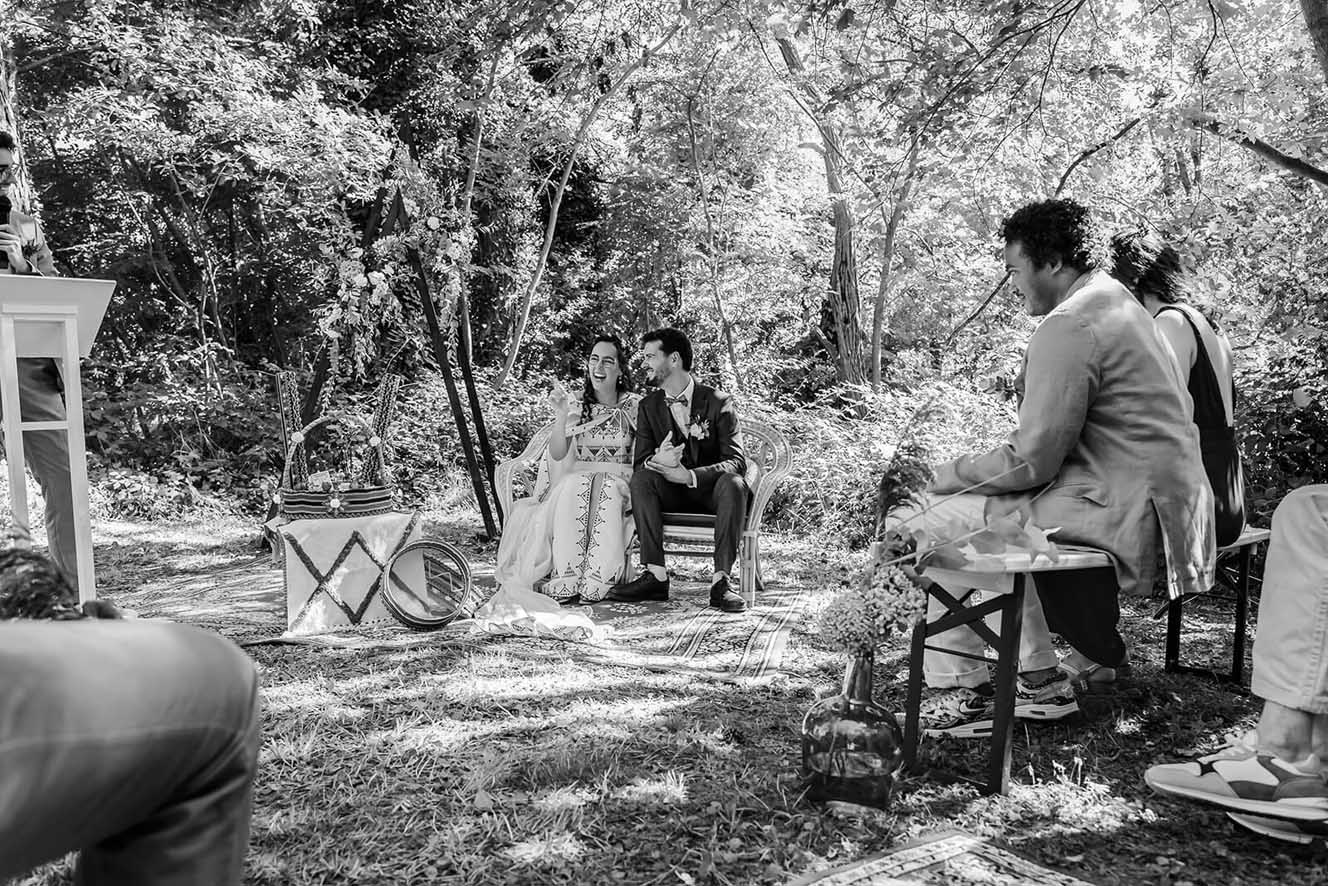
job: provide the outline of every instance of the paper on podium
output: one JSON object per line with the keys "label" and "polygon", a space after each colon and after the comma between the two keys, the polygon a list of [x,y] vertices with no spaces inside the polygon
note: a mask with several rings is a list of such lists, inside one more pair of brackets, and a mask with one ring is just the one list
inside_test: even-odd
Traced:
{"label": "paper on podium", "polygon": [[[109,280],[11,275],[0,274],[0,311],[12,313],[61,307],[77,309],[78,346],[80,356],[88,356],[116,284]],[[50,322],[25,318],[22,333],[16,340],[17,357],[64,357],[64,335],[61,322],[54,318]]]}

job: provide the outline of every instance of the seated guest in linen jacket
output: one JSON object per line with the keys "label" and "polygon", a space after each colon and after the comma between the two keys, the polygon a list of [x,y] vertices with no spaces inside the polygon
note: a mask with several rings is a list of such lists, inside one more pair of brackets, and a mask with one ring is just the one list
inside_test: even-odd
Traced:
{"label": "seated guest in linen jacket", "polygon": [[[1103,245],[1085,208],[1067,199],[1025,205],[1003,222],[1004,256],[1013,286],[1029,315],[1044,317],[1027,346],[1017,429],[995,450],[963,456],[937,468],[927,505],[961,492],[925,514],[895,512],[891,522],[901,528],[944,526],[952,517],[974,526],[998,516],[1016,514],[1045,529],[1060,527],[1053,540],[1096,547],[1111,555],[1114,568],[1036,576],[1037,593],[1026,596],[1016,697],[1016,716],[1033,719],[1058,719],[1078,709],[1074,691],[1051,646],[1050,631],[1057,632],[1091,660],[1109,669],[1124,666],[1127,652],[1118,630],[1118,592],[1146,592],[1152,586],[1158,554],[1166,552],[1168,585],[1173,595],[1211,587],[1215,554],[1211,498],[1183,382],[1153,319],[1123,286],[1097,267]],[[986,664],[955,655],[928,651],[925,668],[928,685],[943,689],[923,702],[923,726],[934,734],[983,735],[990,733],[992,704]],[[973,653],[983,650],[978,635],[966,627],[938,636],[936,645]]]}

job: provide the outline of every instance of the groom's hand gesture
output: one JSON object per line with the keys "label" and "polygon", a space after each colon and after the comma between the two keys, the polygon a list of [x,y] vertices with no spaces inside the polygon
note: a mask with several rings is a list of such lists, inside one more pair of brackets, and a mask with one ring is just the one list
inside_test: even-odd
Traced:
{"label": "groom's hand gesture", "polygon": [[645,464],[646,468],[660,474],[668,481],[683,485],[691,485],[691,472],[680,465],[681,455],[685,447],[684,443],[672,444],[673,432],[668,435]]}

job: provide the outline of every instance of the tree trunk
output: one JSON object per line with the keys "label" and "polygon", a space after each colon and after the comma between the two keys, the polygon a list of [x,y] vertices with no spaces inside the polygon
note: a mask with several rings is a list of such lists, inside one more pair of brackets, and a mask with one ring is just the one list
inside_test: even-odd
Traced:
{"label": "tree trunk", "polygon": [[826,116],[813,110],[823,105],[821,97],[805,77],[805,69],[796,48],[787,36],[777,36],[776,40],[788,69],[810,101],[804,108],[819,130],[823,144],[820,150],[826,171],[827,187],[833,210],[834,246],[829,283],[822,308],[819,329],[824,342],[829,342],[829,355],[836,365],[837,378],[842,382],[861,384],[864,379],[862,361],[862,332],[859,320],[860,303],[854,232],[855,223],[850,205],[842,187],[842,155],[838,132]]}
{"label": "tree trunk", "polygon": [[0,23],[0,128],[11,134],[18,145],[15,155],[15,179],[8,192],[14,207],[29,211],[33,209],[32,186],[24,155],[20,134],[19,120],[15,106],[16,90],[16,66],[13,60],[10,23]]}
{"label": "tree trunk", "polygon": [[1326,81],[1328,81],[1328,0],[1301,0],[1301,5],[1309,32],[1315,51]]}
{"label": "tree trunk", "polygon": [[719,284],[720,258],[715,226],[709,206],[709,194],[704,182],[700,167],[695,129],[694,112],[695,97],[688,97],[687,114],[691,161],[706,225],[710,285],[718,319],[727,349],[730,366],[736,389],[741,392],[743,385],[730,323],[724,310]]}
{"label": "tree trunk", "polygon": [[594,103],[583,120],[574,138],[559,181],[553,192],[542,249],[530,281],[523,295],[506,360],[494,383],[494,388],[501,388],[509,376],[515,364],[528,320],[533,297],[542,279],[554,237],[562,199],[575,162],[591,126],[604,106],[614,97],[635,71],[666,45],[681,27],[681,20],[674,24],[656,44],[646,49]]}
{"label": "tree trunk", "polygon": [[881,383],[882,343],[884,331],[885,310],[891,277],[891,267],[895,250],[895,244],[899,225],[906,210],[911,189],[916,172],[921,139],[915,140],[910,151],[909,164],[893,208],[888,219],[882,250],[880,278],[874,306],[873,325],[871,344],[871,383],[873,391],[879,391]]}

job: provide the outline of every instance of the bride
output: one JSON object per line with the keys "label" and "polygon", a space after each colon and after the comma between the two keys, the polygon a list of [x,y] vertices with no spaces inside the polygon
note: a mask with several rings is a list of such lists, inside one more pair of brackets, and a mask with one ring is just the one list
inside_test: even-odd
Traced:
{"label": "bride", "polygon": [[632,392],[625,370],[626,354],[616,335],[598,335],[586,360],[586,379],[579,404],[556,381],[550,396],[553,424],[545,459],[549,482],[543,495],[518,501],[508,517],[498,550],[495,578],[502,591],[530,591],[547,575],[547,580],[538,590],[563,604],[601,601],[624,574],[626,550],[635,532],[629,511],[633,445],[640,397]]}

